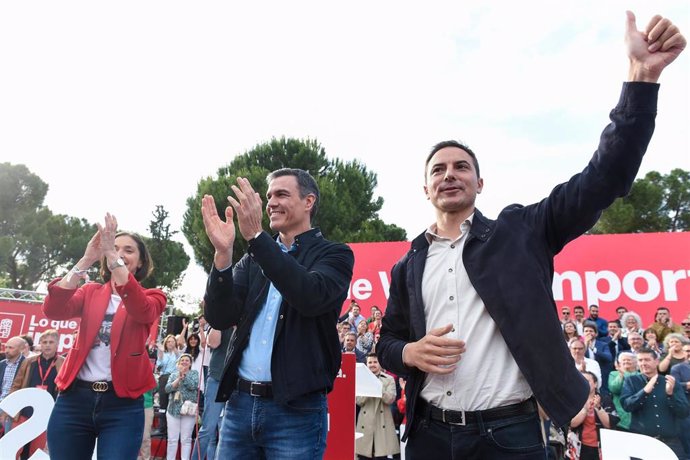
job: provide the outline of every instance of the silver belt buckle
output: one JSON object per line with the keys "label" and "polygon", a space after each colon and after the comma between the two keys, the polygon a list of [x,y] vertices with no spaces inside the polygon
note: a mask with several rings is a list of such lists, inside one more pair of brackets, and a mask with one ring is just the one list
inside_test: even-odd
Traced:
{"label": "silver belt buckle", "polygon": [[447,421],[446,418],[446,414],[448,411],[444,409],[443,411],[442,409],[442,421],[445,423],[452,424],[450,425],[465,426],[466,424],[465,415],[465,411],[463,410],[459,411],[455,411],[460,413],[462,417],[460,418],[463,419],[459,422],[455,422]]}
{"label": "silver belt buckle", "polygon": [[250,396],[256,397],[260,397],[263,395],[254,393],[254,385],[256,385],[258,386],[262,384],[259,382],[251,382],[250,385]]}
{"label": "silver belt buckle", "polygon": [[92,383],[92,390],[95,392],[107,392],[109,387],[107,382],[105,381],[98,381]]}

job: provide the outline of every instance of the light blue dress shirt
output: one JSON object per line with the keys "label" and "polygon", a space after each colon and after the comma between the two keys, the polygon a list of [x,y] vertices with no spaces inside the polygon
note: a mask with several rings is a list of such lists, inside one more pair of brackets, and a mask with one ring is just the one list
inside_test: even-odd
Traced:
{"label": "light blue dress shirt", "polygon": [[[266,300],[255,320],[251,329],[248,346],[244,351],[238,370],[241,378],[250,381],[268,382],[272,381],[271,370],[271,361],[275,332],[282,299],[282,295],[271,282]],[[289,252],[295,249],[294,245],[289,249],[278,239],[277,243],[284,252]]]}

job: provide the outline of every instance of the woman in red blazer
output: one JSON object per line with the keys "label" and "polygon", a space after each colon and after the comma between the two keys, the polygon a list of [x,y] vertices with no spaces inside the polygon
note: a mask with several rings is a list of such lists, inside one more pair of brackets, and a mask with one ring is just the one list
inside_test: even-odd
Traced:
{"label": "woman in red blazer", "polygon": [[[117,222],[114,216],[106,214],[104,227],[98,224],[98,231],[89,242],[82,258],[66,276],[50,282],[42,310],[48,318],[61,320],[80,318],[80,327],[76,344],[71,350],[56,379],[56,384],[60,392],[49,421],[47,433],[51,459],[91,459],[97,439],[99,459],[136,459],[142,438],[144,421],[143,394],[155,386],[152,366],[145,346],[151,325],[165,311],[166,295],[158,289],[144,289],[139,283],[154,269],[149,253],[139,235],[125,232],[116,232]],[[88,282],[87,270],[98,260],[102,261],[100,272],[105,284]],[[86,279],[86,283],[80,285],[80,279]]]}

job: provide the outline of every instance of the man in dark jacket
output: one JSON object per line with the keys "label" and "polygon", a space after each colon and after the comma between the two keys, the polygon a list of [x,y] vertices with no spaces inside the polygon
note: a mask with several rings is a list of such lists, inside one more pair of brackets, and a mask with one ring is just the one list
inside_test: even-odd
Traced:
{"label": "man in dark jacket", "polygon": [[659,77],[663,69],[679,55],[687,42],[670,21],[655,16],[644,32],[638,31],[632,13],[628,13],[626,40],[630,62],[629,83],[625,83],[618,106],[611,112],[612,123],[603,131],[598,148],[587,167],[564,184],[556,186],[547,198],[530,206],[511,205],[503,210],[495,221],[487,219],[475,207],[475,199],[484,187],[475,153],[465,145],[450,140],[436,145],[426,159],[424,192],[436,210],[436,222],[411,243],[411,249],[393,268],[387,309],[377,350],[383,367],[399,375],[408,375],[407,396],[406,457],[411,460],[427,458],[430,451],[438,458],[544,459],[544,450],[535,398],[557,427],[565,425],[583,407],[588,395],[588,386],[574,365],[564,341],[552,293],[553,259],[567,243],[584,233],[597,221],[601,211],[630,190],[653,130]]}
{"label": "man in dark jacket", "polygon": [[[218,401],[227,401],[217,453],[217,458],[269,458],[320,459],[324,453],[327,430],[327,393],[331,390],[341,362],[341,352],[336,323],[351,280],[354,258],[348,246],[326,241],[318,228],[312,228],[311,221],[319,206],[319,188],[309,172],[297,169],[281,169],[269,174],[266,209],[272,229],[278,233],[274,238],[262,230],[262,201],[246,178],[238,178],[238,186],[231,186],[237,198],[228,197],[232,207],[226,207],[224,222],[218,216],[213,197],[206,195],[202,201],[202,213],[207,234],[215,249],[214,265],[210,274],[205,295],[205,315],[211,327],[221,330],[236,326],[236,332],[231,341],[217,396]],[[234,213],[242,236],[248,243],[248,253],[232,267],[232,251],[235,238]]]}

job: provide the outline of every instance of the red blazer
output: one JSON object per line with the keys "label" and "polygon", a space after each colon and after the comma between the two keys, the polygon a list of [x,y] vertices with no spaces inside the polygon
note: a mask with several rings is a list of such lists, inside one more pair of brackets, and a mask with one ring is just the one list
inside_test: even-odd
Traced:
{"label": "red blazer", "polygon": [[[145,347],[151,326],[164,311],[167,300],[165,295],[160,289],[144,289],[130,273],[128,282],[124,285],[115,287],[122,301],[113,319],[111,334],[111,370],[114,389],[118,397],[137,398],[155,386],[152,365]],[[111,284],[88,283],[75,290],[61,288],[56,285],[58,278],[49,284],[48,293],[41,308],[49,319],[64,320],[79,317],[81,321],[76,344],[71,350],[55,381],[58,388],[61,392],[69,387],[75,379],[84,363],[101,326],[112,292]]]}

